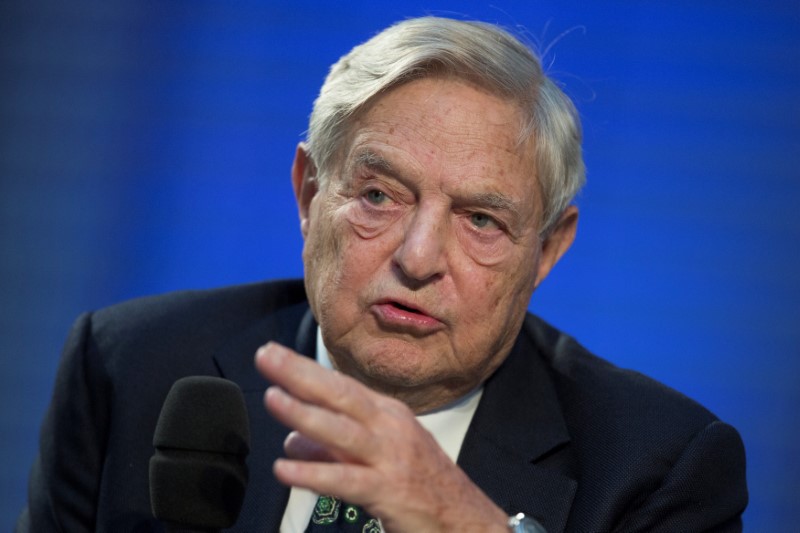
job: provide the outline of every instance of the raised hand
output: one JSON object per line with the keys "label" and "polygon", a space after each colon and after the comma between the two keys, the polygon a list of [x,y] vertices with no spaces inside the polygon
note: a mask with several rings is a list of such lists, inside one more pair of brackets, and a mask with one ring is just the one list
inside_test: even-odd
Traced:
{"label": "raised hand", "polygon": [[273,472],[282,483],[332,495],[361,506],[371,515],[380,518],[385,530],[391,532],[446,531],[505,531],[506,516],[443,452],[430,433],[418,423],[412,411],[402,402],[375,392],[348,376],[326,369],[280,345],[269,343],[258,350],[256,360],[257,369],[274,384],[265,394],[265,407],[281,422],[294,430],[285,441],[286,459],[277,459]]}

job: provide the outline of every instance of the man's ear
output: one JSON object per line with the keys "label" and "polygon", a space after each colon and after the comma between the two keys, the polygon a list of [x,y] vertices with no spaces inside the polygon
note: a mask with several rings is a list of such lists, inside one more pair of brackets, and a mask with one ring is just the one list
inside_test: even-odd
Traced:
{"label": "man's ear", "polygon": [[291,171],[293,188],[298,207],[302,235],[305,239],[308,232],[311,201],[318,191],[317,170],[305,144],[301,142],[297,147],[296,152]]}
{"label": "man's ear", "polygon": [[571,246],[575,238],[577,228],[578,216],[578,208],[572,204],[566,208],[562,213],[553,229],[542,244],[542,250],[537,275],[535,282],[535,288],[545,279],[553,267]]}

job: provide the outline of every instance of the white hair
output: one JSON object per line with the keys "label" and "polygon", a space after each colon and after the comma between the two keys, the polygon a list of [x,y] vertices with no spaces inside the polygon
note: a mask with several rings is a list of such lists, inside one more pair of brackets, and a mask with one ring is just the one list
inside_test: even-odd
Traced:
{"label": "white hair", "polygon": [[520,146],[533,136],[535,184],[540,188],[543,208],[541,233],[546,235],[585,182],[585,170],[581,152],[581,129],[576,109],[568,97],[544,74],[539,58],[518,39],[502,28],[488,23],[433,17],[422,17],[399,22],[354,48],[333,65],[314,104],[309,126],[307,142],[309,152],[318,172],[318,179],[323,180],[336,167],[354,117],[375,98],[401,83],[429,76],[452,76],[466,80],[517,105],[522,113],[522,126],[519,135]]}

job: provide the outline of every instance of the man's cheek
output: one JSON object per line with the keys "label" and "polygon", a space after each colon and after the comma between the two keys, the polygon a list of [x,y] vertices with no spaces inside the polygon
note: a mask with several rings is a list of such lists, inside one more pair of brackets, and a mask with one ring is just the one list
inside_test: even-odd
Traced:
{"label": "man's cheek", "polygon": [[339,269],[339,263],[341,263],[343,246],[341,242],[341,237],[328,213],[324,213],[316,219],[306,240],[303,252],[303,258],[307,270],[306,274],[319,279],[323,278],[330,279]]}

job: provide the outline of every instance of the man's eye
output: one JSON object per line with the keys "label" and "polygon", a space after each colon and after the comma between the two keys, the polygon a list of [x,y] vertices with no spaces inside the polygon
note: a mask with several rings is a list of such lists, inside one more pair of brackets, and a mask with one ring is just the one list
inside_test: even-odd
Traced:
{"label": "man's eye", "polygon": [[382,191],[375,189],[367,191],[364,195],[367,201],[374,205],[378,205],[385,202],[389,197]]}
{"label": "man's eye", "polygon": [[473,225],[477,228],[482,229],[490,229],[498,227],[498,225],[494,219],[488,215],[481,213],[474,213],[470,215],[470,220]]}

